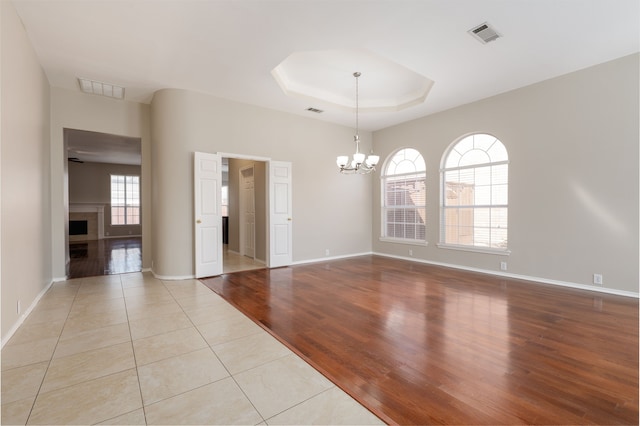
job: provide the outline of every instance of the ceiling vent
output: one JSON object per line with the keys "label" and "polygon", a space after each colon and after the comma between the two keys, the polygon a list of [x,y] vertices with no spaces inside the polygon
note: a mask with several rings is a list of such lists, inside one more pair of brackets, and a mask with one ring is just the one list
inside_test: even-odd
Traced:
{"label": "ceiling vent", "polygon": [[489,23],[485,22],[469,30],[468,33],[470,34],[484,44],[491,42],[501,37],[501,36]]}
{"label": "ceiling vent", "polygon": [[316,113],[321,113],[325,111],[316,108],[310,107],[305,110],[311,112]]}
{"label": "ceiling vent", "polygon": [[82,78],[77,78],[82,92],[86,93],[99,95],[113,98],[118,99],[124,99],[124,93],[125,89],[123,87],[111,84]]}

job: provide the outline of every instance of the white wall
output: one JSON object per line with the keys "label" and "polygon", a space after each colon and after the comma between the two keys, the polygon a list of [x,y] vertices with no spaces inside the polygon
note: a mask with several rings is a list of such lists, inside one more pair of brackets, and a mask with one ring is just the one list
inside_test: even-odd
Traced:
{"label": "white wall", "polygon": [[151,267],[151,191],[151,144],[149,114],[149,105],[123,101],[57,88],[51,88],[51,171],[53,246],[53,274],[56,279],[64,278],[67,273],[66,268],[69,260],[67,226],[68,228],[68,196],[66,148],[64,138],[64,128],[84,130],[141,138],[142,162],[141,190],[142,216],[142,265],[145,269]]}
{"label": "white wall", "polygon": [[[336,171],[335,156],[342,152],[352,152],[353,129],[266,109],[228,101],[189,91],[166,89],[156,93],[152,102],[153,172],[153,269],[156,274],[167,277],[193,276],[193,151],[218,152],[257,156],[293,162],[293,260],[298,261],[322,258],[328,248],[332,256],[344,255],[371,251],[371,176],[343,176]],[[362,132],[363,150],[368,151],[371,139],[370,133]]]}
{"label": "white wall", "polygon": [[0,234],[2,250],[1,264],[2,342],[6,344],[6,339],[23,318],[17,312],[17,301],[21,301],[22,315],[52,282],[51,265],[51,239],[49,165],[49,84],[11,2],[3,0],[0,4],[1,26],[1,113],[1,188],[2,197]]}
{"label": "white wall", "polygon": [[[415,147],[426,158],[427,170],[427,247],[414,247],[377,241],[381,230],[379,175],[373,193],[373,246],[375,252],[408,257],[409,247],[418,259],[498,272],[500,261],[508,261],[508,273],[582,285],[592,285],[592,273],[603,274],[605,288],[638,293],[639,141],[639,55],[633,55],[610,62],[377,132],[373,134],[375,151],[382,156],[381,162],[399,147]],[[484,132],[497,136],[509,151],[509,248],[512,253],[509,257],[441,249],[436,246],[439,240],[439,171],[442,155],[450,144],[462,136],[473,132]]]}

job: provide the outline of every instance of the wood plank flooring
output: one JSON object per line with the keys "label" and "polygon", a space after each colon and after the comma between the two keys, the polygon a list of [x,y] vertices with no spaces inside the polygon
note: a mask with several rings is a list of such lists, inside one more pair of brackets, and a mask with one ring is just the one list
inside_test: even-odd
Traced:
{"label": "wood plank flooring", "polygon": [[335,383],[388,423],[421,424],[638,424],[638,299],[520,281],[376,256],[361,257],[275,269],[264,269],[230,274],[201,280],[210,288],[222,296],[290,347]]}
{"label": "wood plank flooring", "polygon": [[70,257],[69,274],[68,278],[76,278],[116,274],[135,272],[141,271],[142,265],[142,247],[141,237],[124,237],[122,238],[113,238],[89,241],[73,242],[69,242]]}

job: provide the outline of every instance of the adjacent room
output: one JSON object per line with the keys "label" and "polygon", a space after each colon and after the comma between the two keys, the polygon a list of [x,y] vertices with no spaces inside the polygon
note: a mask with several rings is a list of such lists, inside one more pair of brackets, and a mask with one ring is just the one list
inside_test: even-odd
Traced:
{"label": "adjacent room", "polygon": [[637,0],[519,0],[371,0],[353,1],[295,0],[109,1],[7,0],[0,2],[0,258],[2,424],[638,424],[640,255],[640,6]]}

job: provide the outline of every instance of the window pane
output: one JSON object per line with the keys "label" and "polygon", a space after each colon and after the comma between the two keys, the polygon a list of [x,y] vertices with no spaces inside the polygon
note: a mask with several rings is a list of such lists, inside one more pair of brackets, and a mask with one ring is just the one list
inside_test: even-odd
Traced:
{"label": "window pane", "polygon": [[445,168],[442,172],[442,190],[441,229],[444,235],[440,237],[441,241],[452,244],[472,245],[483,247],[506,247],[508,190],[508,164],[491,165],[492,162],[505,162],[509,159],[503,143],[490,134],[475,134],[464,138],[453,145],[446,154],[444,161]]}
{"label": "window pane", "polygon": [[494,205],[506,205],[508,202],[508,185],[494,185],[492,188],[492,196],[491,203]]}
{"label": "window pane", "polygon": [[484,151],[473,149],[474,150],[467,151],[462,157],[460,161],[460,166],[465,166],[477,164],[485,164],[490,162],[490,159],[487,153]]}
{"label": "window pane", "polygon": [[474,205],[489,205],[491,202],[491,186],[479,186],[474,188]]}

